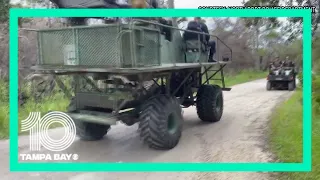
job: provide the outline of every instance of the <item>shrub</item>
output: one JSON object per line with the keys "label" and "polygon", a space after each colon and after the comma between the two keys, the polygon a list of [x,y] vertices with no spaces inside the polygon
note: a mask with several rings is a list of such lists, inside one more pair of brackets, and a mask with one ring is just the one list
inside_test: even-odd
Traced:
{"label": "shrub", "polygon": [[320,77],[318,76],[314,76],[312,83],[312,93],[313,107],[315,111],[315,113],[320,113]]}
{"label": "shrub", "polygon": [[299,83],[301,88],[302,86],[303,88],[303,74],[304,73],[300,72],[297,77],[298,77]]}

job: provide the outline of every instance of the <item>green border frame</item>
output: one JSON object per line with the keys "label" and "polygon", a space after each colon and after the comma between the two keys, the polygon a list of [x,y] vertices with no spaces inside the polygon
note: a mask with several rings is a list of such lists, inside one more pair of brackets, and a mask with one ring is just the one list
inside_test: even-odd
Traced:
{"label": "green border frame", "polygon": [[[278,171],[289,171],[293,172],[300,171],[311,171],[312,164],[312,157],[311,142],[312,144],[311,131],[312,114],[311,107],[311,71],[312,67],[311,58],[311,9],[215,9],[141,9],[48,9],[10,9],[10,63],[9,67],[10,75],[10,82],[9,86],[10,90],[10,163],[10,171],[83,171],[119,171],[133,171],[137,172],[148,171]],[[18,160],[18,50],[18,18],[22,17],[27,18],[62,17],[76,17],[175,17],[192,17],[196,16],[207,17],[303,17],[303,76],[304,78],[303,85],[303,163],[210,163],[175,163],[171,162],[165,163],[73,163],[19,163]]]}

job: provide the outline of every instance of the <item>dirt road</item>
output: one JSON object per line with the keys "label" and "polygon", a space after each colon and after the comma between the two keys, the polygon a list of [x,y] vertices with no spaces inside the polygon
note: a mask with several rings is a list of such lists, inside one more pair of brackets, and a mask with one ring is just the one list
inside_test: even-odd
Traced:
{"label": "dirt road", "polygon": [[[233,87],[232,91],[224,93],[225,103],[224,114],[220,122],[212,124],[206,124],[201,122],[198,118],[194,107],[189,108],[184,110],[185,123],[182,138],[177,147],[170,151],[157,151],[149,149],[141,143],[137,130],[137,126],[127,127],[123,125],[115,126],[103,140],[95,142],[82,142],[77,140],[67,151],[69,153],[76,153],[80,156],[78,161],[87,162],[140,162],[166,162],[170,161],[181,162],[267,162],[272,160],[272,156],[266,151],[266,145],[264,133],[266,128],[269,116],[273,107],[279,102],[289,97],[292,93],[288,91],[265,91],[266,82],[264,79],[238,85]],[[8,142],[4,141],[0,143],[0,159],[1,167],[0,172],[2,180],[18,180],[22,179],[29,180],[112,180],[120,179],[141,180],[226,180],[241,180],[270,179],[269,175],[265,173],[154,173],[33,173],[9,173],[8,168]],[[27,153],[29,140],[28,137],[21,137],[19,140],[20,153]],[[63,134],[60,128],[51,132],[52,137]]]}

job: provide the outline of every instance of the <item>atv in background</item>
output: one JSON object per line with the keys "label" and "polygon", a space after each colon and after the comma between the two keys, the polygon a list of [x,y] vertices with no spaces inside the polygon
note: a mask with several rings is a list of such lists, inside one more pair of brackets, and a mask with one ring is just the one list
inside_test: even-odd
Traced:
{"label": "atv in background", "polygon": [[292,62],[283,62],[279,67],[275,67],[272,65],[269,66],[269,73],[267,77],[267,84],[266,88],[268,91],[274,89],[288,89],[289,91],[293,91],[296,87],[296,75],[295,64]]}

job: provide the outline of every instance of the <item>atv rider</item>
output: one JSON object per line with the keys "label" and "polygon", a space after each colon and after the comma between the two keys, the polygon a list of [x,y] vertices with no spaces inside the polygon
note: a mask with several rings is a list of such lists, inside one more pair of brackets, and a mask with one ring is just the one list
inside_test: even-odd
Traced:
{"label": "atv rider", "polygon": [[284,64],[285,67],[294,67],[295,65],[295,63],[293,61],[289,60],[289,56],[287,56]]}
{"label": "atv rider", "polygon": [[[193,31],[197,31],[208,34],[209,35],[200,35],[200,41],[210,48],[209,57],[208,62],[216,62],[213,58],[214,53],[215,55],[216,49],[216,45],[215,41],[210,41],[210,37],[207,25],[206,24],[202,22],[201,17],[195,17],[194,20],[189,22],[187,26],[187,30]],[[197,40],[198,38],[198,34],[191,32],[185,31],[183,35],[183,38],[185,41],[190,40]]]}
{"label": "atv rider", "polygon": [[[171,29],[167,27],[160,27],[161,31],[161,35],[162,33],[165,37],[165,39],[171,42],[172,38],[172,29]],[[167,20],[163,18],[160,17],[158,20],[159,23],[167,26],[172,26],[173,24],[174,23],[170,20]]]}
{"label": "atv rider", "polygon": [[281,60],[280,62],[280,59],[278,55],[273,62],[271,62],[269,67],[271,68],[269,69],[273,69],[280,68],[282,65],[283,64]]}
{"label": "atv rider", "polygon": [[274,61],[269,64],[269,71],[271,74],[274,70],[281,69],[284,63],[282,60],[281,62],[279,56],[277,56]]}
{"label": "atv rider", "polygon": [[283,64],[284,67],[289,67],[290,61],[289,62],[289,57],[287,55],[286,58]]}
{"label": "atv rider", "polygon": [[296,74],[295,63],[293,61],[289,60],[289,58],[287,55],[286,60],[284,66],[284,67],[289,69],[293,69],[294,77]]}

